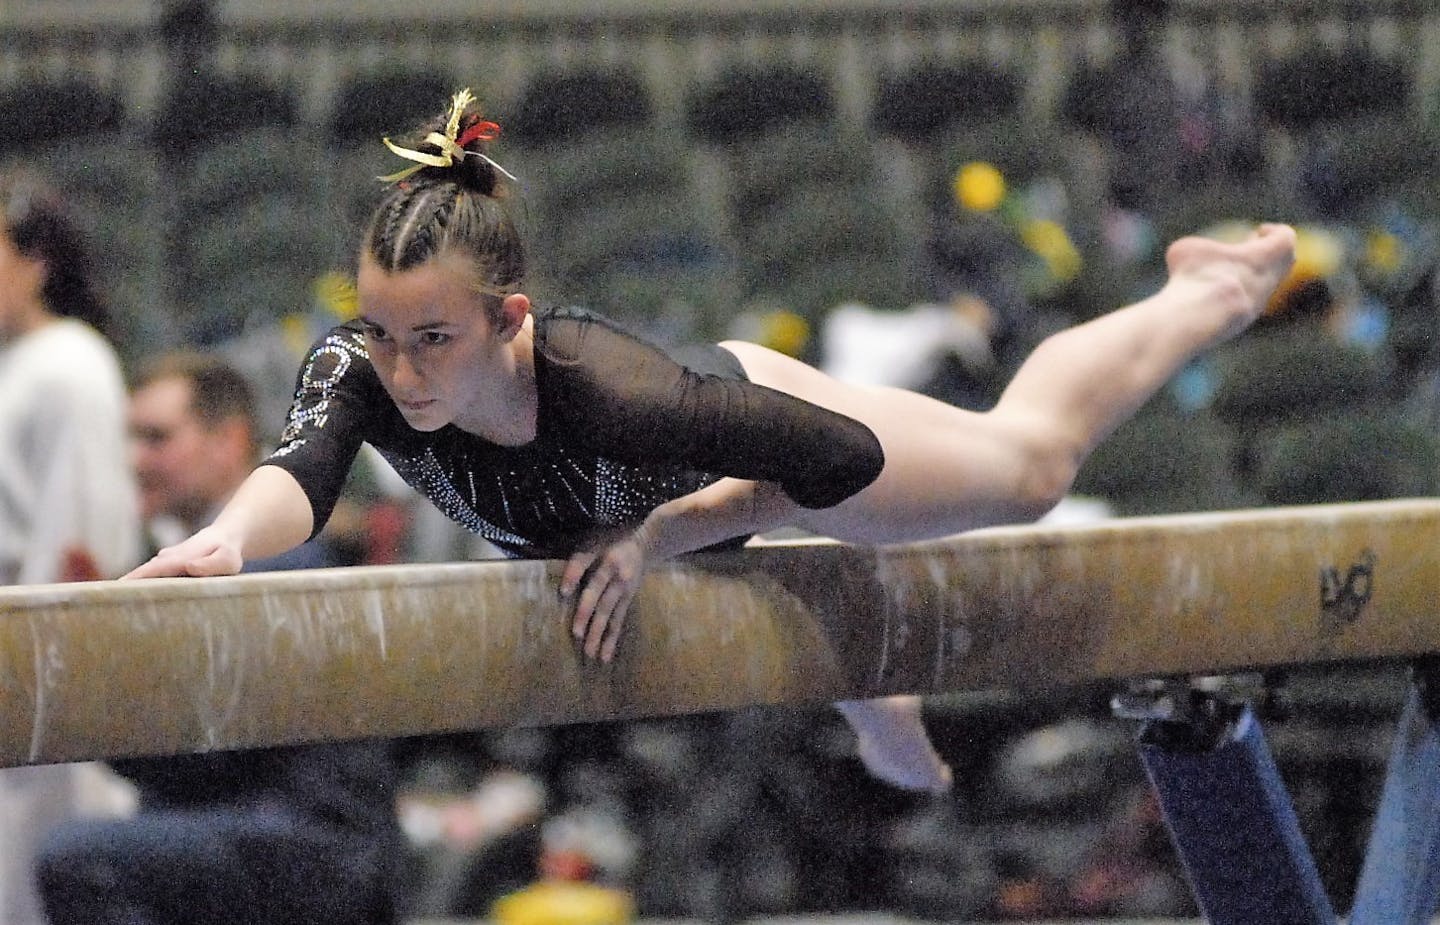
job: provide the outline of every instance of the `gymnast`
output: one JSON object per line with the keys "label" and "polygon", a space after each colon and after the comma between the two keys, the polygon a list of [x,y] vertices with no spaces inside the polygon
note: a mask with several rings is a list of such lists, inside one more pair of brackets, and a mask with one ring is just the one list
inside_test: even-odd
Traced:
{"label": "gymnast", "polygon": [[[481,117],[468,90],[406,144],[384,143],[414,165],[383,179],[392,184],[369,221],[358,263],[359,318],[330,331],[305,358],[279,448],[254,471],[211,525],[160,553],[126,577],[233,575],[246,559],[276,555],[317,534],[329,515],[360,443],[369,441],[411,485],[450,517],[515,557],[568,559],[559,586],[574,636],[586,657],[607,662],[614,658],[630,605],[648,564],[696,550],[737,546],[757,534],[787,525],[853,544],[906,543],[1040,517],[1062,498],[1089,452],[1196,354],[1242,332],[1258,316],[1293,261],[1294,232],[1284,225],[1263,225],[1238,244],[1187,236],[1167,249],[1168,280],[1156,295],[1047,338],[1024,362],[992,410],[976,414],[902,390],[846,384],[788,357],[744,341],[668,353],[590,311],[534,306],[525,293],[525,250],[511,214],[510,175],[484,152],[499,128]],[[857,735],[859,755],[871,773],[900,787],[943,792],[952,776],[927,737],[916,696],[837,703]]]}

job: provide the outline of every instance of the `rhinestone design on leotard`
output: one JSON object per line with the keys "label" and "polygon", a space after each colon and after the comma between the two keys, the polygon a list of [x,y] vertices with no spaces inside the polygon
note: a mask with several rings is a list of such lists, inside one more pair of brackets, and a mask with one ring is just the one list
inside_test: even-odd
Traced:
{"label": "rhinestone design on leotard", "polygon": [[600,457],[596,462],[596,523],[605,526],[616,526],[639,522],[656,506],[669,500],[694,491],[714,481],[716,477],[673,466],[659,466],[637,467]]}
{"label": "rhinestone design on leotard", "polygon": [[[670,466],[658,472],[597,457],[577,458],[566,448],[556,445],[535,445],[517,449],[496,447],[458,433],[417,455],[380,451],[406,482],[457,524],[506,550],[521,555],[554,555],[566,553],[594,529],[638,523],[656,506],[712,482],[715,477]],[[455,443],[476,442],[469,452]]]}
{"label": "rhinestone design on leotard", "polygon": [[346,337],[333,333],[326,338],[321,346],[312,352],[301,372],[294,399],[278,447],[272,455],[272,459],[283,458],[306,444],[307,440],[303,435],[308,428],[323,429],[326,425],[334,390],[349,370],[354,359],[369,360],[361,333],[355,332]]}
{"label": "rhinestone design on leotard", "polygon": [[457,488],[432,450],[427,450],[423,455],[416,457],[382,450],[381,454],[404,480],[437,507],[445,515],[469,531],[491,542],[508,546],[528,546],[525,538],[502,528],[476,513],[474,499],[474,482],[470,481],[471,499],[468,503]]}

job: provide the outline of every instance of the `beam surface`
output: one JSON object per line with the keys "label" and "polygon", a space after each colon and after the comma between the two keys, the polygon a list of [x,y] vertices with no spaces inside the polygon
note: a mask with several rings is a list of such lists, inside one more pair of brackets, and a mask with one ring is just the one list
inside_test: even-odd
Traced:
{"label": "beam surface", "polygon": [[1440,652],[1440,501],[1412,500],[1126,519],[1091,526],[994,528],[930,543],[876,549],[813,541],[756,546],[737,553],[698,555],[654,569],[637,597],[618,656],[609,666],[588,663],[578,652],[555,594],[560,565],[551,561],[365,567],[222,577],[0,588],[0,766],[493,727],[629,718],[776,703],[814,703],[892,693],[1055,687],[1102,679],[1204,674],[1328,661],[1388,659]]}

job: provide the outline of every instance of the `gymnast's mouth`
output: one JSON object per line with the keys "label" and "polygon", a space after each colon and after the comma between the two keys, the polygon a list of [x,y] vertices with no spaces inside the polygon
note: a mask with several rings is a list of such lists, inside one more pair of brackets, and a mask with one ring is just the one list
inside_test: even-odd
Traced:
{"label": "gymnast's mouth", "polygon": [[432,399],[413,401],[403,400],[397,400],[397,404],[403,409],[413,411],[423,410],[436,404],[436,400]]}

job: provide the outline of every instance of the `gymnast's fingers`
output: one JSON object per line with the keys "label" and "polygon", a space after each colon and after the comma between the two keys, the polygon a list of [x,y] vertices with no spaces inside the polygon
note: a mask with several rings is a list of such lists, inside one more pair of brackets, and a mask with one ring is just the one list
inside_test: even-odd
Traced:
{"label": "gymnast's fingers", "polygon": [[235,574],[239,572],[243,564],[239,549],[235,544],[206,530],[172,546],[161,549],[153,558],[125,575],[125,579],[164,577],[196,577]]}
{"label": "gymnast's fingers", "polygon": [[189,568],[194,558],[183,546],[163,548],[149,560],[122,576],[122,580],[128,579],[166,577],[183,577],[191,574]]}
{"label": "gymnast's fingers", "polygon": [[562,573],[558,589],[558,594],[562,600],[572,597],[584,578],[585,574],[598,557],[594,551],[580,551],[571,555]]}
{"label": "gymnast's fingers", "polygon": [[602,656],[604,643],[609,640],[609,648],[613,656],[614,644],[624,620],[624,609],[618,605],[624,604],[627,594],[627,583],[617,577],[612,576],[605,589],[597,600],[590,623],[585,645],[586,655],[591,658],[601,657],[605,661],[610,660]]}
{"label": "gymnast's fingers", "polygon": [[597,605],[611,578],[611,570],[607,567],[601,564],[589,571],[584,578],[576,601],[572,629],[572,633],[576,639],[584,640],[588,638],[591,626],[595,618]]}
{"label": "gymnast's fingers", "polygon": [[176,576],[184,574],[183,565],[158,554],[149,560],[121,576],[121,580]]}
{"label": "gymnast's fingers", "polygon": [[608,620],[601,646],[600,655],[602,661],[607,663],[613,660],[634,594],[633,588],[627,585],[621,592]]}

